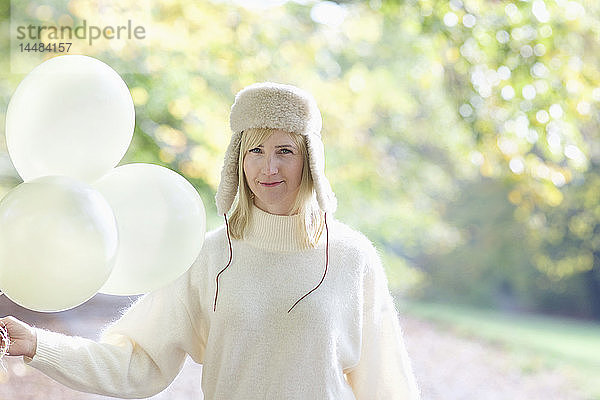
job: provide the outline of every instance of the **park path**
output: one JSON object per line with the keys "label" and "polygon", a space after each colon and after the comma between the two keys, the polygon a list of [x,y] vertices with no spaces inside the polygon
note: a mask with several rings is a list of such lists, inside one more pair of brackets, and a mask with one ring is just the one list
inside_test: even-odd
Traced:
{"label": "park path", "polygon": [[[491,344],[460,336],[432,323],[405,315],[400,318],[406,343],[424,400],[585,400],[561,372],[540,367],[533,368],[529,365],[519,365],[514,356]],[[67,313],[61,318],[16,309],[0,297],[0,314],[17,314],[26,321],[45,328],[96,339],[99,329],[117,315],[119,309],[130,304],[131,300],[109,296],[101,296]],[[32,368],[24,365],[20,358],[6,358],[4,362],[5,370],[0,369],[0,400],[107,400],[112,398],[72,391],[48,378]],[[181,372],[168,389],[150,399],[155,400],[199,400],[203,398],[200,387],[201,366],[194,363],[188,358]]]}
{"label": "park path", "polygon": [[459,335],[430,322],[402,315],[400,319],[405,333],[405,340],[424,400],[586,400],[584,396],[578,392],[576,387],[562,372],[544,367],[542,362],[528,358],[519,359],[514,353],[507,352],[499,346]]}

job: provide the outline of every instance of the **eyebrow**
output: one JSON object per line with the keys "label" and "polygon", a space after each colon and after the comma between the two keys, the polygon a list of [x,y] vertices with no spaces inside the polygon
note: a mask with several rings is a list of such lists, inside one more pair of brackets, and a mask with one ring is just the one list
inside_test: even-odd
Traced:
{"label": "eyebrow", "polygon": [[[284,145],[277,145],[273,147],[278,148],[282,148],[286,147],[295,148],[295,146],[288,144]],[[262,144],[258,146],[256,147],[265,147]]]}

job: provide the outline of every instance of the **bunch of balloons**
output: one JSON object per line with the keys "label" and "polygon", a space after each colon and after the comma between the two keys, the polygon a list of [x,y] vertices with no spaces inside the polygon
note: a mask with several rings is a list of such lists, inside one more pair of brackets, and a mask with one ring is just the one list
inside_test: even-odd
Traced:
{"label": "bunch of balloons", "polygon": [[129,90],[119,75],[105,63],[87,56],[68,55],[51,58],[39,65],[24,78],[11,98],[6,115],[6,138],[10,158],[24,182],[8,192],[0,202],[0,290],[15,303],[32,310],[46,312],[62,311],[82,304],[98,292],[117,295],[133,295],[145,293],[171,282],[187,270],[195,260],[203,244],[205,232],[205,210],[199,194],[186,179],[169,169],[154,164],[136,163],[115,167],[123,157],[132,139],[135,122],[135,110]]}

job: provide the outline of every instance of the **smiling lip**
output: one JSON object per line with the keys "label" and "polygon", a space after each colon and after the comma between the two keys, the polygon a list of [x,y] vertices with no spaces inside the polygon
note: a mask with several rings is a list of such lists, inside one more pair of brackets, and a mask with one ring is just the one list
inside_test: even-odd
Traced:
{"label": "smiling lip", "polygon": [[280,182],[268,183],[262,183],[261,181],[261,185],[269,187],[277,186],[279,184],[283,182],[281,180]]}

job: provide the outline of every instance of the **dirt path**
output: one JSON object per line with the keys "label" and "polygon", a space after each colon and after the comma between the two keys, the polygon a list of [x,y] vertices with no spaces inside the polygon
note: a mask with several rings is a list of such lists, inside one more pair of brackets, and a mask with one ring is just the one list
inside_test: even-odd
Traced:
{"label": "dirt path", "polygon": [[405,340],[424,400],[580,400],[584,400],[583,395],[579,394],[573,384],[557,370],[549,370],[537,364],[535,360],[524,361],[504,351],[500,347],[459,336],[443,329],[432,323],[408,317],[401,317],[401,323],[405,332]]}
{"label": "dirt path", "polygon": [[[433,324],[403,315],[401,319],[407,346],[424,400],[555,400],[585,400],[559,372],[525,365],[518,365],[514,356],[504,352],[498,347],[460,337]],[[117,310],[127,305],[129,301],[117,298],[101,297],[65,314],[62,318],[20,310],[0,299],[0,314],[15,314],[27,321],[52,330],[94,338],[101,327],[113,318]],[[6,370],[0,369],[0,400],[107,400],[112,398],[76,392],[57,383],[30,367],[25,366],[20,358],[7,358],[4,362]],[[187,400],[203,398],[200,388],[202,367],[188,359],[182,371],[169,388],[150,399],[157,400]]]}

